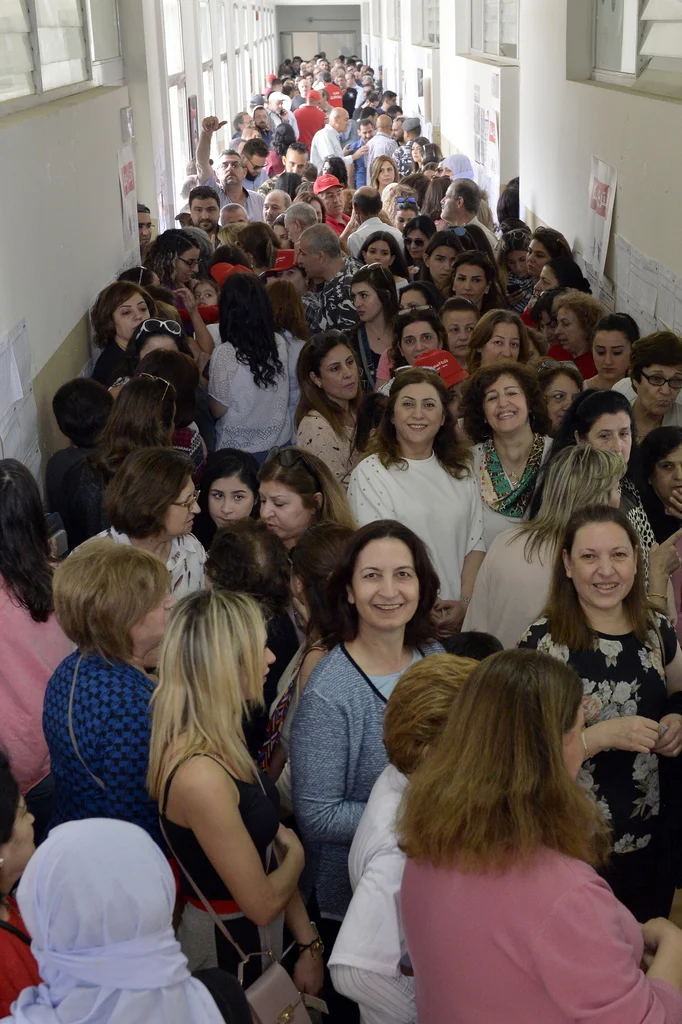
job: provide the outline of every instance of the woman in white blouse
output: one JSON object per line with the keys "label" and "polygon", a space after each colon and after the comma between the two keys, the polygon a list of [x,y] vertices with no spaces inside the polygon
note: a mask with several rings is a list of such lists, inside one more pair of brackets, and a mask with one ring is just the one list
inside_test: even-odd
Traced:
{"label": "woman in white blouse", "polygon": [[359,1004],[361,1024],[415,1024],[417,1018],[413,978],[402,970],[408,963],[405,941],[400,922],[398,902],[405,860],[395,834],[395,821],[401,799],[410,776],[439,737],[461,686],[478,662],[465,658],[456,658],[447,654],[433,654],[414,665],[402,675],[388,700],[383,723],[384,742],[390,763],[376,781],[355,835],[349,855],[349,872],[354,895],[345,916],[329,962],[333,984],[337,991]]}
{"label": "woman in white blouse", "polygon": [[272,306],[264,285],[252,273],[232,273],[221,286],[219,308],[221,345],[217,346],[211,358],[208,394],[210,409],[218,421],[216,425],[216,449],[231,447],[253,454],[260,463],[272,447],[288,443],[293,435],[289,411],[288,349],[284,336],[275,333]]}
{"label": "woman in white blouse", "polygon": [[295,424],[297,429],[296,444],[299,448],[318,456],[340,482],[345,482],[357,460],[354,456],[354,441],[357,413],[361,400],[359,367],[346,335],[335,329],[317,335],[303,348],[298,361],[298,376],[300,396],[295,415]]}
{"label": "woman in white blouse", "polygon": [[620,455],[583,445],[563,449],[550,463],[547,470],[540,509],[536,518],[497,535],[489,548],[478,576],[462,629],[493,633],[506,648],[513,648],[521,636],[538,617],[547,601],[556,548],[573,513],[586,506],[610,504],[618,508],[620,501],[620,483],[626,472],[626,464]]}
{"label": "woman in white blouse", "polygon": [[486,551],[498,534],[528,518],[530,506],[542,466],[550,451],[549,422],[544,398],[533,372],[518,363],[497,361],[474,372],[465,384],[460,408],[465,433],[475,443],[474,469],[483,503],[484,542]]}
{"label": "woman in white blouse", "polygon": [[156,556],[167,568],[170,574],[171,593],[177,598],[203,588],[206,554],[202,545],[192,533],[194,516],[199,513],[198,494],[192,480],[193,464],[185,455],[170,448],[155,447],[141,449],[128,456],[107,487],[104,507],[111,527],[98,535],[114,542],[143,548]]}
{"label": "woman in white blouse", "polygon": [[392,387],[387,408],[370,446],[371,454],[356,467],[351,476],[348,494],[352,512],[359,525],[381,519],[394,519],[411,528],[427,545],[440,580],[440,599],[435,610],[439,620],[439,631],[442,635],[457,631],[462,622],[485,551],[483,540],[483,512],[478,484],[471,467],[470,448],[456,439],[454,422],[447,412],[448,395],[444,384],[436,371],[410,367],[398,372]]}

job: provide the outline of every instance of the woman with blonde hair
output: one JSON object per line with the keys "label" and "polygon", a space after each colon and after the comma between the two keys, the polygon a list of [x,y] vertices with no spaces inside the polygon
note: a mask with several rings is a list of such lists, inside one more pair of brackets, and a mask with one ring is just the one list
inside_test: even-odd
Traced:
{"label": "woman with blonde hair", "polygon": [[388,156],[378,156],[373,160],[369,171],[370,183],[371,187],[376,189],[381,195],[386,187],[391,184],[398,184],[400,176],[395,162]]}
{"label": "woman with blonde hair", "polygon": [[382,195],[383,208],[381,212],[385,216],[387,221],[390,225],[395,226],[395,219],[398,209],[398,200],[417,199],[417,193],[412,187],[400,181],[396,178],[394,182],[385,186]]}
{"label": "woman with blonde hair", "polygon": [[282,448],[274,447],[269,453],[259,472],[260,517],[268,529],[277,535],[287,549],[294,547],[301,533],[314,522],[332,521],[354,528],[355,524],[344,489],[321,459],[315,455],[295,447]]}
{"label": "woman with blonde hair", "polygon": [[543,651],[574,669],[582,679],[585,726],[581,739],[583,764],[579,783],[594,797],[612,827],[612,856],[601,872],[616,895],[640,922],[668,915],[673,899],[677,867],[670,840],[672,802],[660,797],[659,756],[677,757],[682,749],[682,654],[671,622],[654,608],[646,594],[640,544],[634,528],[623,513],[606,505],[591,505],[574,511],[556,548],[551,584],[544,611],[521,638],[518,645]]}
{"label": "woman with blonde hair", "polygon": [[598,808],[576,784],[582,761],[582,685],[575,671],[549,656],[527,651],[505,651],[486,659],[466,678],[446,727],[432,752],[410,779],[398,826],[398,839],[408,858],[401,885],[401,918],[414,971],[418,1017],[423,1023],[456,1019],[526,1024],[529,1020],[567,1024],[577,1020],[672,1024],[682,1015],[682,936],[671,922],[655,920],[641,928],[593,869],[608,855],[607,829]]}
{"label": "woman with blonde hair", "polygon": [[298,447],[319,457],[327,466],[338,481],[344,482],[354,467],[354,437],[358,409],[362,399],[359,365],[344,333],[333,330],[316,336],[303,348],[298,363],[298,374],[300,397],[294,420],[297,431],[296,442]]}
{"label": "woman with blonde hair", "polygon": [[478,663],[474,660],[435,653],[407,670],[399,680],[387,703],[383,724],[383,735],[389,763],[375,783],[354,838],[349,857],[349,873],[354,895],[345,916],[330,959],[330,969],[335,989],[359,1004],[362,1024],[412,1024],[417,1018],[413,979],[401,972],[401,964],[408,957],[398,911],[398,898],[406,857],[398,846],[395,834],[395,821],[401,799],[411,776],[438,740],[462,685]]}
{"label": "woman with blonde hair", "polygon": [[[211,589],[187,596],[175,609],[160,656],[159,683],[153,695],[148,781],[149,794],[158,803],[162,828],[181,869],[181,889],[187,900],[177,936],[192,970],[217,966],[236,974],[240,958],[223,932],[228,931],[246,954],[282,950],[281,913],[285,914],[288,926],[302,949],[294,970],[294,980],[301,991],[318,992],[322,982],[321,950],[297,888],[304,854],[295,834],[279,824],[277,795],[273,784],[255,768],[246,746],[241,719],[251,705],[262,703],[263,681],[274,658],[266,646],[266,624],[256,602],[246,595]],[[258,956],[245,966],[246,985],[259,976],[266,962]],[[273,939],[258,930],[273,925]],[[207,911],[202,895],[213,911]]]}
{"label": "woman with blonde hair", "polygon": [[607,504],[618,507],[620,499],[620,483],[626,472],[626,465],[622,456],[584,445],[564,449],[548,466],[539,514],[533,519],[496,536],[489,548],[477,578],[462,629],[489,632],[497,636],[506,648],[513,647],[521,635],[537,617],[547,598],[556,548],[574,511],[585,506]]}
{"label": "woman with blonde hair", "polygon": [[507,361],[527,364],[531,355],[531,348],[526,327],[516,313],[502,309],[493,309],[481,316],[469,338],[466,365],[467,370],[472,373],[481,366],[485,366],[493,363]]}

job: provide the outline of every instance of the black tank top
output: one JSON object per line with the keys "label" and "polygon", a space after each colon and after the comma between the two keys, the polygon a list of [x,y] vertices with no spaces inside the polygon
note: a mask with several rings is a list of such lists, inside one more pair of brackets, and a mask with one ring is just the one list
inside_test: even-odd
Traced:
{"label": "black tank top", "polygon": [[[259,772],[263,787],[257,782],[247,783],[233,776],[217,758],[212,758],[225,770],[238,789],[240,814],[245,827],[257,850],[264,868],[267,872],[266,859],[267,849],[274,839],[279,826],[279,794],[274,784],[265,773]],[[178,769],[184,762],[180,762],[172,771],[165,785],[161,814],[163,824],[173,849],[208,900],[231,900],[232,896],[201,847],[192,830],[175,824],[166,817],[166,810],[171,784]],[[187,897],[195,898],[195,893],[187,879],[181,874],[180,890]],[[277,865],[274,861],[269,867],[273,871]]]}

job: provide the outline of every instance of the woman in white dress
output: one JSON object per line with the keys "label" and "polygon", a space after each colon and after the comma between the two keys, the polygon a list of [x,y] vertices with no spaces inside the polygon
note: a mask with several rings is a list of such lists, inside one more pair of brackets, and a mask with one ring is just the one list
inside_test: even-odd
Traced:
{"label": "woman in white dress", "polygon": [[456,440],[454,422],[447,412],[448,394],[440,376],[432,370],[411,367],[399,372],[392,386],[388,404],[381,423],[370,445],[371,454],[356,467],[351,476],[348,494],[352,512],[359,525],[381,519],[394,519],[411,528],[427,545],[440,580],[440,599],[435,610],[439,620],[439,632],[444,635],[459,630],[485,550],[483,539],[483,512],[478,484],[472,470],[469,446]]}

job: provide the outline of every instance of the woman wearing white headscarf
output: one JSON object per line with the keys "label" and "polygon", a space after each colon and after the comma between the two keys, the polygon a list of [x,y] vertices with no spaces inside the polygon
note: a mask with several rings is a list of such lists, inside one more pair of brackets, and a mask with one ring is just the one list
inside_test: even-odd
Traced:
{"label": "woman wearing white headscarf", "polygon": [[476,180],[474,171],[470,159],[464,154],[451,154],[443,159],[439,165],[439,172],[443,175],[447,176],[453,179],[468,179],[474,181]]}
{"label": "woman wearing white headscarf", "polygon": [[43,981],[40,986],[23,989],[3,1024],[206,1024],[218,1024],[226,1019],[238,1022],[251,1020],[242,992],[237,992],[236,1010],[243,1006],[245,1015],[224,1016],[205,984],[191,976],[171,926],[176,887],[168,862],[155,842],[138,825],[111,819],[85,819],[56,826],[28,863],[19,886],[18,901]]}

